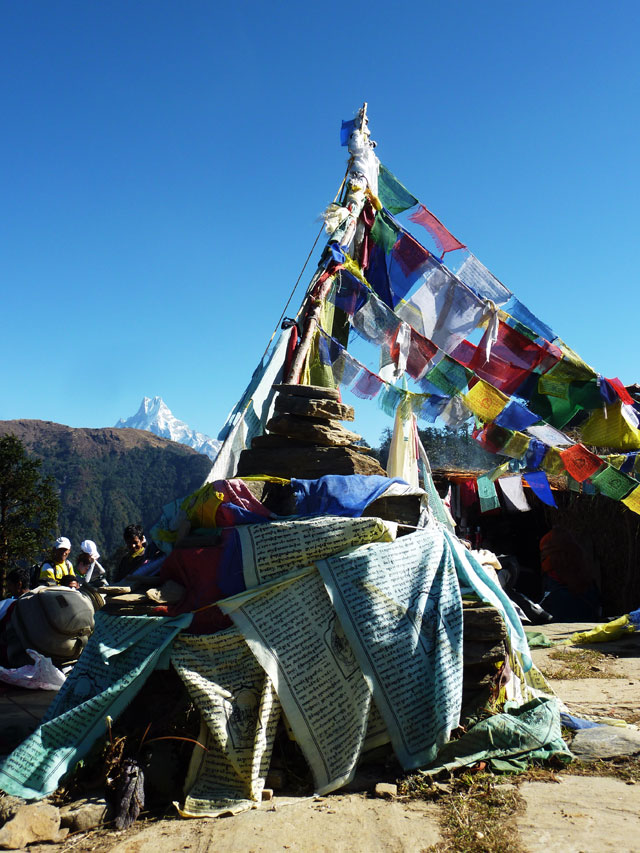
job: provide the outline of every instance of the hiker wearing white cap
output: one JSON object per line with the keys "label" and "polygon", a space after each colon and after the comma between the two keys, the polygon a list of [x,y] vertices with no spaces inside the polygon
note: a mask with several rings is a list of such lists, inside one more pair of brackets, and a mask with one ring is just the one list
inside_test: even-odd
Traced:
{"label": "hiker wearing white cap", "polygon": [[57,584],[63,577],[75,575],[72,563],[67,559],[71,548],[71,542],[67,537],[61,536],[55,542],[52,547],[52,554],[51,558],[43,563],[40,570],[39,581],[44,584],[53,585]]}
{"label": "hiker wearing white cap", "polygon": [[107,585],[106,574],[105,570],[98,561],[100,556],[94,541],[86,539],[81,544],[81,551],[77,558],[76,565],[77,571],[83,582],[95,588]]}

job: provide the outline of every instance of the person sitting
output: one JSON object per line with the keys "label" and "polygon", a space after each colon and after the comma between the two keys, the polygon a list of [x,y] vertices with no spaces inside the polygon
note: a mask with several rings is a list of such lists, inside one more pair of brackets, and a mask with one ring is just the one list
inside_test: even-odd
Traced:
{"label": "person sitting", "polygon": [[66,537],[60,536],[53,545],[51,558],[43,563],[40,571],[39,580],[42,584],[51,585],[59,584],[62,578],[69,576],[75,576],[73,565],[68,559],[71,547],[71,541]]}
{"label": "person sitting", "polygon": [[539,545],[540,551],[544,593],[540,605],[558,621],[594,621],[601,617],[600,595],[595,580],[592,562],[576,537],[571,531],[561,526],[557,525],[541,538]]}
{"label": "person sitting", "polygon": [[6,589],[9,596],[0,602],[0,666],[9,667],[9,662],[7,654],[7,648],[6,629],[9,624],[16,603],[19,598],[29,591],[30,573],[29,569],[17,568],[9,572],[6,578]]}
{"label": "person sitting", "polygon": [[117,578],[119,580],[135,572],[146,564],[164,556],[162,552],[153,542],[147,543],[142,526],[138,524],[130,524],[124,529],[123,536],[128,552],[121,560],[118,567]]}
{"label": "person sitting", "polygon": [[107,586],[106,571],[98,561],[100,556],[94,541],[86,539],[81,544],[81,551],[76,561],[76,571],[82,582],[96,588]]}
{"label": "person sitting", "polygon": [[77,579],[77,577],[69,575],[65,575],[59,581],[57,585],[67,587],[71,589],[78,590],[80,589],[80,585]]}

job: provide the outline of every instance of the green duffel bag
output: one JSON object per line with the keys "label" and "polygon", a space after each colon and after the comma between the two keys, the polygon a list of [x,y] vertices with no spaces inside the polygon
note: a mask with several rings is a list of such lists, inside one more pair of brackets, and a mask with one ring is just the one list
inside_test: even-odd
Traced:
{"label": "green duffel bag", "polygon": [[10,622],[8,657],[14,666],[19,666],[18,660],[24,660],[25,649],[32,649],[52,659],[55,665],[77,660],[94,628],[94,617],[95,605],[92,598],[77,590],[59,586],[38,588],[21,596],[16,602]]}

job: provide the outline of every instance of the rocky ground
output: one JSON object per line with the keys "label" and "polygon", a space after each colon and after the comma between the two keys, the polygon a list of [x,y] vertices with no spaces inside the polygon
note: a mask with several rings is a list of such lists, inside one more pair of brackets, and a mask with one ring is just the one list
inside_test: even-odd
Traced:
{"label": "rocky ground", "polygon": [[[535,771],[522,777],[488,777],[486,773],[456,785],[442,784],[423,799],[403,794],[404,787],[371,785],[362,793],[339,793],[325,797],[273,797],[257,809],[229,818],[184,821],[173,817],[141,821],[125,832],[104,829],[84,830],[79,818],[67,815],[64,820],[72,829],[62,842],[32,843],[28,849],[37,853],[71,851],[78,853],[171,853],[180,849],[201,853],[296,851],[350,851],[391,851],[401,853],[460,851],[471,853],[592,853],[640,851],[640,731],[610,726],[579,733],[571,746],[581,759],[565,769]],[[574,715],[598,715],[640,723],[640,635],[633,635],[622,640],[588,648],[560,647],[533,650],[534,661],[549,679],[553,689]],[[555,641],[589,626],[554,624],[541,630]],[[58,819],[43,806],[38,820],[45,829]],[[101,807],[94,803],[93,814]]]}

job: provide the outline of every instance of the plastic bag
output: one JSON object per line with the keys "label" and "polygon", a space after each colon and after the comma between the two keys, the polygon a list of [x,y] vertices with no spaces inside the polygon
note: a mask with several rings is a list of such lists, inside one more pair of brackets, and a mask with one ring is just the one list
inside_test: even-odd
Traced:
{"label": "plastic bag", "polygon": [[31,649],[26,649],[28,655],[34,660],[34,664],[12,669],[0,667],[0,680],[6,683],[25,688],[58,691],[67,677],[52,663],[51,659]]}

